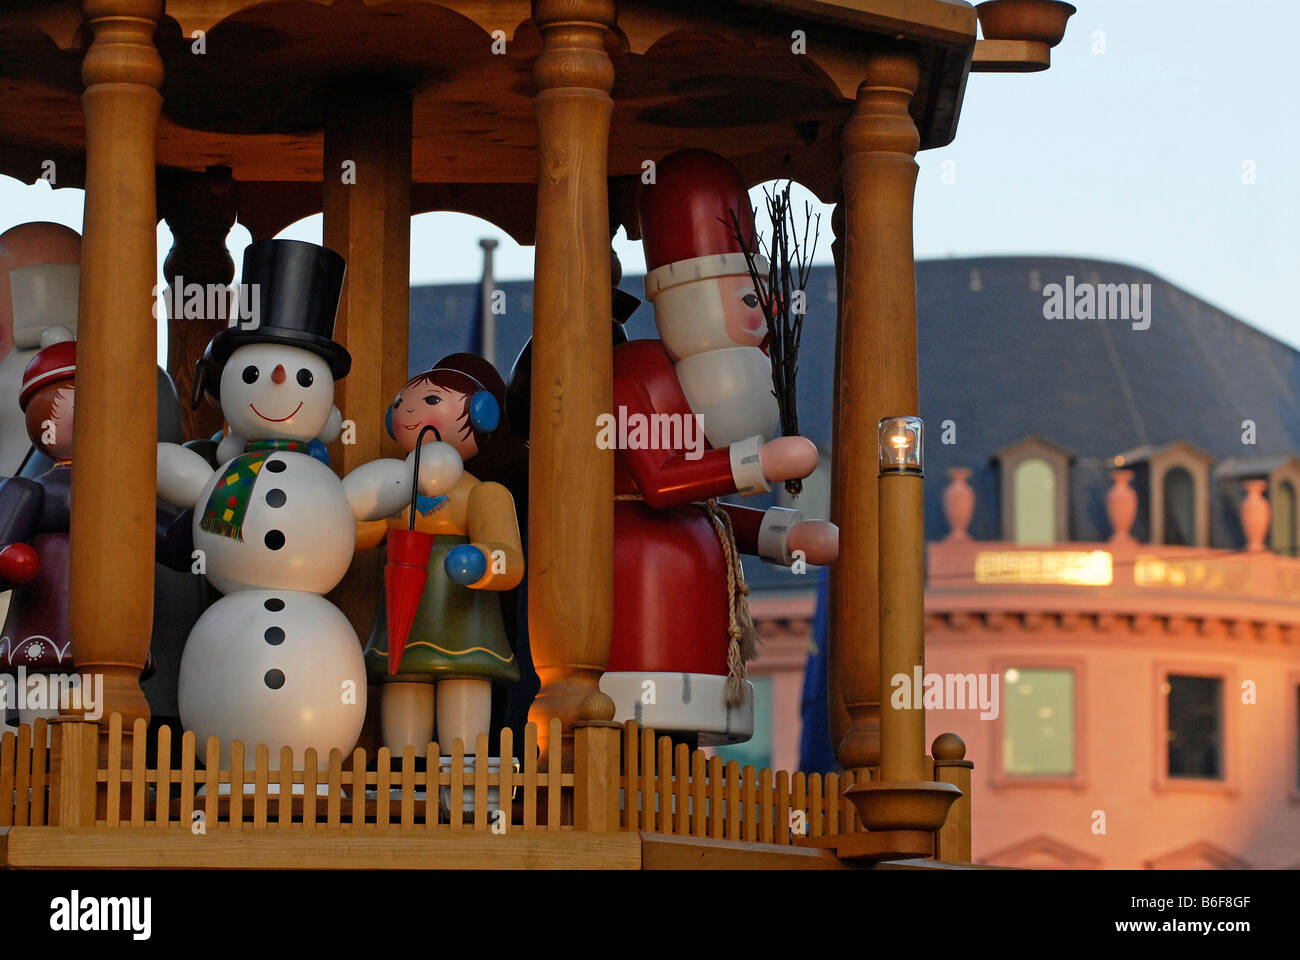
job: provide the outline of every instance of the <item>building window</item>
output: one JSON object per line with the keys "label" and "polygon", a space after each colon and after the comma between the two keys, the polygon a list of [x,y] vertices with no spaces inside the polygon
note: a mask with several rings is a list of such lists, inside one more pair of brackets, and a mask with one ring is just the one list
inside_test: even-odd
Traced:
{"label": "building window", "polygon": [[1170,778],[1223,780],[1223,678],[1177,675],[1170,674],[1164,690],[1167,698],[1168,772]]}
{"label": "building window", "polygon": [[1045,459],[1029,458],[1016,465],[1014,479],[1014,541],[1018,544],[1050,544],[1056,541],[1056,508],[1055,473]]}
{"label": "building window", "polygon": [[1191,473],[1185,467],[1177,466],[1169,469],[1164,476],[1164,512],[1163,543],[1170,545],[1196,545],[1195,519],[1196,515],[1195,486]]}
{"label": "building window", "polygon": [[1071,668],[1009,668],[1003,674],[1004,683],[1001,758],[1003,774],[1016,776],[1073,776],[1075,772],[1075,674]]}
{"label": "building window", "polygon": [[714,752],[725,763],[736,761],[742,769],[747,765],[752,765],[758,770],[771,769],[773,740],[772,736],[774,688],[771,675],[750,675],[749,679],[754,688],[754,733],[751,739],[743,743],[716,747]]}
{"label": "building window", "polygon": [[1293,484],[1288,480],[1283,480],[1277,485],[1273,515],[1273,528],[1272,543],[1276,553],[1287,556],[1296,556],[1296,493]]}

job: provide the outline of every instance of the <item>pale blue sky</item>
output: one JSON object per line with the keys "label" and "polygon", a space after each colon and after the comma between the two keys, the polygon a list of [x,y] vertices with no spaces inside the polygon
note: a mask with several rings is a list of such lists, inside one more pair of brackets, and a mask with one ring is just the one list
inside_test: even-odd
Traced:
{"label": "pale blue sky", "polygon": [[[1292,0],[1076,0],[1079,8],[1048,72],[1028,75],[971,75],[955,143],[921,155],[915,220],[917,258],[1001,254],[1070,254],[1124,262],[1149,270],[1300,349],[1300,314],[1291,287],[1300,272],[1300,180],[1293,170],[1300,150],[1289,65],[1294,59],[1293,38],[1300,34],[1300,5]],[[476,281],[482,263],[477,238],[497,235],[496,274],[501,279],[531,278],[533,252],[482,221],[456,214],[434,213],[413,219],[412,283]],[[0,176],[0,231],[25,220],[50,219],[81,229],[82,192],[24,185]],[[644,269],[639,245],[619,236],[615,244],[628,275]],[[297,223],[281,235],[320,242],[320,216]],[[249,235],[237,225],[229,240],[237,262]],[[829,260],[829,215],[824,215],[819,260]],[[164,224],[159,229],[159,264],[171,242]]]}

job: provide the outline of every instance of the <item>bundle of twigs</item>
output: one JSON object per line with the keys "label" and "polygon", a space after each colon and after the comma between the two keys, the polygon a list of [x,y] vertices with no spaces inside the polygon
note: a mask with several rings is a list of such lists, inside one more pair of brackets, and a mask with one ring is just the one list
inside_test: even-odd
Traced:
{"label": "bundle of twigs", "polygon": [[[820,213],[814,217],[810,203],[805,201],[802,231],[796,220],[790,195],[792,183],[788,180],[784,187],[764,191],[772,238],[766,242],[760,232],[757,237],[746,237],[737,211],[730,211],[730,227],[742,250],[768,330],[768,351],[771,363],[773,392],[778,404],[782,436],[798,436],[797,393],[798,356],[807,299],[806,290],[820,229]],[[786,489],[794,497],[802,491],[801,480],[786,481]],[[759,253],[767,260],[766,274],[760,273]]]}

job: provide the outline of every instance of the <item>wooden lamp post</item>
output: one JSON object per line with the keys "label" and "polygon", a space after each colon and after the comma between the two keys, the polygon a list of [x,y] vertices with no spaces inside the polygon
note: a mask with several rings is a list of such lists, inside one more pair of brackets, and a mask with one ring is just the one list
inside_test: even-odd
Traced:
{"label": "wooden lamp post", "polygon": [[918,407],[916,307],[912,214],[920,136],[908,108],[919,82],[919,59],[906,46],[881,42],[872,53],[852,115],[841,134],[841,176],[845,210],[840,313],[837,344],[832,485],[832,520],[854,535],[842,537],[840,557],[830,572],[829,704],[833,729],[842,729],[841,703],[850,724],[835,747],[839,763],[844,769],[861,770],[879,765],[881,752],[878,619],[877,492],[875,485],[862,480],[876,470],[870,440],[881,416]]}
{"label": "wooden lamp post", "polygon": [[918,687],[912,681],[917,667],[924,676],[924,559],[922,421],[914,416],[897,416],[880,419],[878,488],[880,684],[882,692],[895,689],[894,678],[906,678],[902,690],[912,690],[911,702],[896,703],[893,696],[882,707],[880,719],[882,751],[879,781],[856,784],[847,791],[868,831],[896,831],[895,856],[932,854],[934,832],[944,825],[951,804],[963,795],[956,785],[927,779],[925,748],[925,716]]}

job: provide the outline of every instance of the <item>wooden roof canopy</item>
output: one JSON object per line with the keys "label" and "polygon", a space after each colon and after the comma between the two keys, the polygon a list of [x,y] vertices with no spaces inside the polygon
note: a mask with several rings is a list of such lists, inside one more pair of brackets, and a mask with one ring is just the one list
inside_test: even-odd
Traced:
{"label": "wooden roof canopy", "polygon": [[[252,211],[269,221],[250,225],[256,235],[271,235],[292,221],[319,210],[324,124],[329,102],[341,91],[379,84],[413,93],[412,210],[453,209],[490,219],[525,244],[533,242],[538,150],[532,71],[542,43],[527,0],[474,0],[444,6],[421,0],[169,0],[155,39],[165,68],[156,161],[161,174],[227,166],[239,185],[241,221]],[[726,3],[621,1],[607,47],[616,71],[608,164],[614,199],[611,215],[637,237],[635,216],[617,200],[619,177],[634,183],[644,163],[685,147],[703,146],[732,158],[750,183],[793,177],[828,202],[833,201],[839,160],[837,132],[849,116],[874,38],[912,41],[920,61],[920,85],[910,107],[924,149],[952,141],[977,33],[975,8],[956,0],[754,0]],[[81,63],[88,41],[81,4],[72,0],[25,0],[0,11],[0,172],[33,183],[54,159],[58,186],[83,186],[85,147]],[[792,55],[793,32],[804,31],[807,54]],[[507,41],[505,54],[492,53],[495,30]],[[204,31],[205,53],[193,52],[195,31]]]}

